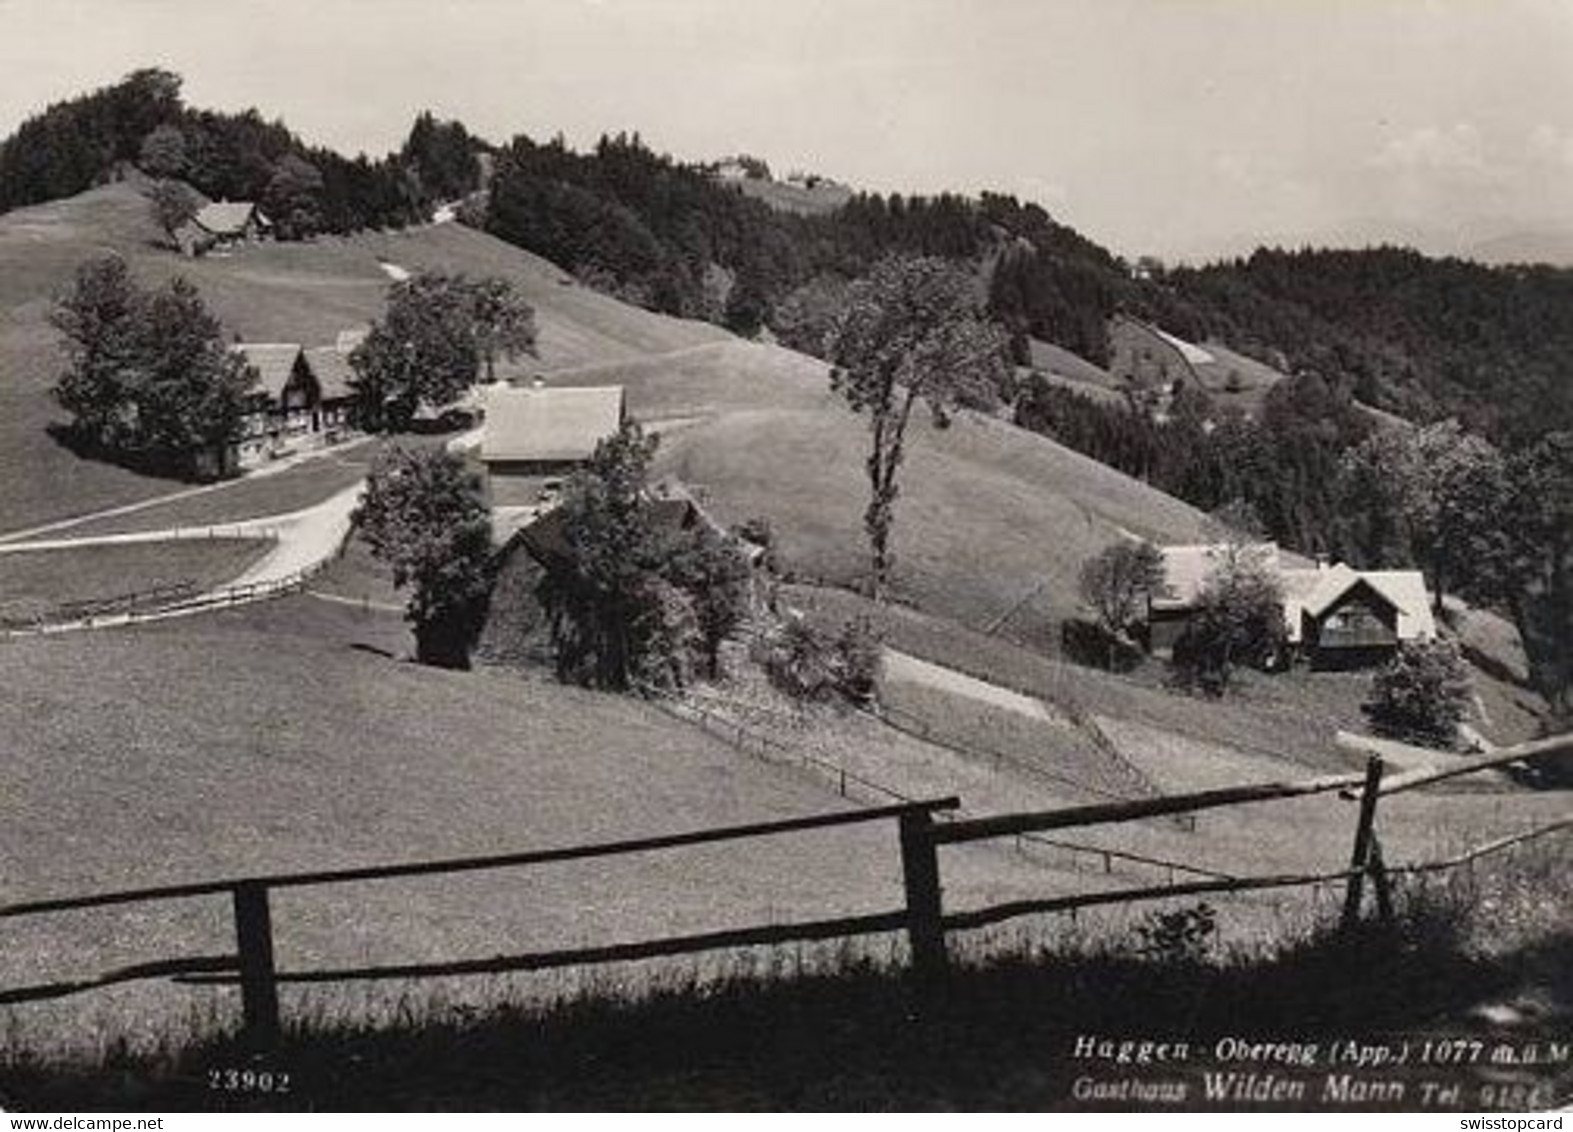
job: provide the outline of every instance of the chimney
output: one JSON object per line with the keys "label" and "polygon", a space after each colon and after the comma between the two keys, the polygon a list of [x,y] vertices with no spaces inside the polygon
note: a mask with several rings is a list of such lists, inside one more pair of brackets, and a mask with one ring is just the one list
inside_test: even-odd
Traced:
{"label": "chimney", "polygon": [[1325,552],[1315,554],[1315,561],[1318,572],[1326,572],[1329,568],[1329,557]]}
{"label": "chimney", "polygon": [[535,390],[540,390],[546,388],[546,383],[545,379],[542,375],[536,374],[531,381],[531,388]]}

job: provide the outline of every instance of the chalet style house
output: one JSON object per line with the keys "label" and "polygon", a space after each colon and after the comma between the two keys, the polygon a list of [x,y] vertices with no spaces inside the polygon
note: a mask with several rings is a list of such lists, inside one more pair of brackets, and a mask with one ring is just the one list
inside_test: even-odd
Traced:
{"label": "chalet style house", "polygon": [[538,378],[529,385],[495,385],[486,390],[484,401],[484,423],[480,453],[493,507],[528,507],[539,503],[543,491],[550,491],[555,482],[587,462],[600,442],[618,432],[627,417],[623,387],[548,387]]}
{"label": "chalet style house", "polygon": [[251,467],[306,448],[338,442],[351,426],[354,395],[347,352],[334,347],[306,349],[296,343],[241,343],[234,347],[256,376],[232,462],[239,467]]}
{"label": "chalet style house", "polygon": [[[1321,562],[1309,568],[1284,567],[1277,545],[1265,543],[1240,550],[1279,581],[1283,597],[1283,615],[1287,642],[1294,655],[1316,667],[1354,667],[1383,662],[1404,642],[1434,639],[1437,634],[1430,595],[1418,570],[1357,571],[1346,565]],[[1149,597],[1148,644],[1154,655],[1169,656],[1198,605],[1205,584],[1224,558],[1225,548],[1215,545],[1163,547],[1164,584]]]}
{"label": "chalet style house", "polygon": [[255,203],[219,201],[207,204],[189,221],[178,229],[175,236],[183,254],[193,257],[259,241],[271,235],[272,224]]}

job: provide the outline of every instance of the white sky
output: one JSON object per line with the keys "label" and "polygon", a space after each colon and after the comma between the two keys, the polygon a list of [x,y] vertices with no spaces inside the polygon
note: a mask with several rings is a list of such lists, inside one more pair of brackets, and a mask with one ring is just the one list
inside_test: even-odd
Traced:
{"label": "white sky", "polygon": [[156,63],[184,75],[188,103],[278,115],[309,140],[378,154],[398,144],[417,110],[428,107],[500,142],[518,131],[587,145],[601,132],[636,128],[654,147],[694,161],[744,150],[765,157],[778,173],[801,167],[877,190],[1002,189],[1041,202],[1057,216],[1125,254],[1206,252],[1265,240],[1397,238],[1445,249],[1518,229],[1573,228],[1573,0],[592,0],[0,0],[0,134],[42,105]]}

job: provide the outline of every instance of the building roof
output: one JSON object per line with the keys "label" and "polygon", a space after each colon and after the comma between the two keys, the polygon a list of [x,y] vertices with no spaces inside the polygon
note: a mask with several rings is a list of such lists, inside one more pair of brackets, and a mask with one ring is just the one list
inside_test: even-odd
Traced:
{"label": "building roof", "polygon": [[302,353],[302,346],[292,343],[239,343],[233,347],[258,374],[258,382],[253,392],[262,393],[273,399],[280,398],[292,375],[296,361]]}
{"label": "building roof", "polygon": [[1313,618],[1321,618],[1357,586],[1363,583],[1397,611],[1396,633],[1400,640],[1427,639],[1435,637],[1437,632],[1429,594],[1422,574],[1415,570],[1357,571],[1342,563],[1326,567],[1285,572],[1286,616],[1290,616],[1293,632],[1298,635],[1301,611]]}
{"label": "building roof", "polygon": [[319,385],[321,398],[325,401],[348,399],[356,396],[352,380],[355,373],[349,363],[349,352],[334,346],[323,346],[305,350],[306,360],[316,377]]}
{"label": "building roof", "polygon": [[[1163,610],[1189,609],[1195,606],[1209,577],[1222,562],[1225,548],[1222,544],[1163,546],[1164,582],[1160,590],[1152,595],[1152,608]],[[1279,549],[1275,543],[1268,542],[1250,545],[1245,551],[1256,556],[1264,569],[1274,573],[1281,573]]]}
{"label": "building roof", "polygon": [[[1279,548],[1273,543],[1260,543],[1248,548],[1280,583],[1285,624],[1291,644],[1302,640],[1303,614],[1320,619],[1358,585],[1364,583],[1397,610],[1396,632],[1400,640],[1429,639],[1437,635],[1430,598],[1421,572],[1413,570],[1358,571],[1342,563],[1304,568],[1284,568]],[[1223,547],[1217,544],[1162,547],[1165,577],[1163,588],[1151,596],[1151,608],[1156,611],[1180,611],[1195,607],[1210,574],[1221,564]]]}
{"label": "building roof", "polygon": [[239,202],[222,201],[206,204],[193,219],[196,224],[211,234],[220,236],[241,234],[254,214],[261,220],[256,204],[252,202]]}
{"label": "building roof", "polygon": [[487,393],[481,454],[483,461],[572,461],[589,459],[599,442],[617,432],[624,418],[624,389],[620,386],[574,388],[493,386]]}

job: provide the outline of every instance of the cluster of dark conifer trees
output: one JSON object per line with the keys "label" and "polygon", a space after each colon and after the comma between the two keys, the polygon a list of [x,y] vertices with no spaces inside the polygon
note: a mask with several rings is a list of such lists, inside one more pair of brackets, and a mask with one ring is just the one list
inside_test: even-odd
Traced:
{"label": "cluster of dark conifer trees", "polygon": [[154,176],[184,180],[211,199],[252,200],[283,221],[283,235],[299,236],[401,226],[424,219],[434,203],[457,198],[478,188],[480,144],[459,123],[440,123],[427,113],[418,118],[402,150],[374,160],[363,154],[351,159],[324,147],[307,145],[281,122],[266,120],[255,110],[229,114],[188,108],[181,99],[181,77],[161,69],[135,71],[119,83],[52,105],[23,122],[0,146],[0,211],[75,194],[115,177],[133,165]]}
{"label": "cluster of dark conifer trees", "polygon": [[1366,436],[1374,425],[1345,387],[1308,374],[1280,384],[1270,392],[1258,419],[1213,411],[1204,394],[1182,389],[1166,421],[1159,423],[1144,411],[1101,403],[1037,378],[1026,382],[1016,404],[1016,423],[1046,435],[1209,512],[1230,508],[1238,515],[1249,515],[1261,533],[1304,553],[1326,553],[1358,565],[1381,566],[1381,549],[1371,545],[1360,499],[1343,497],[1341,469],[1344,454]]}

